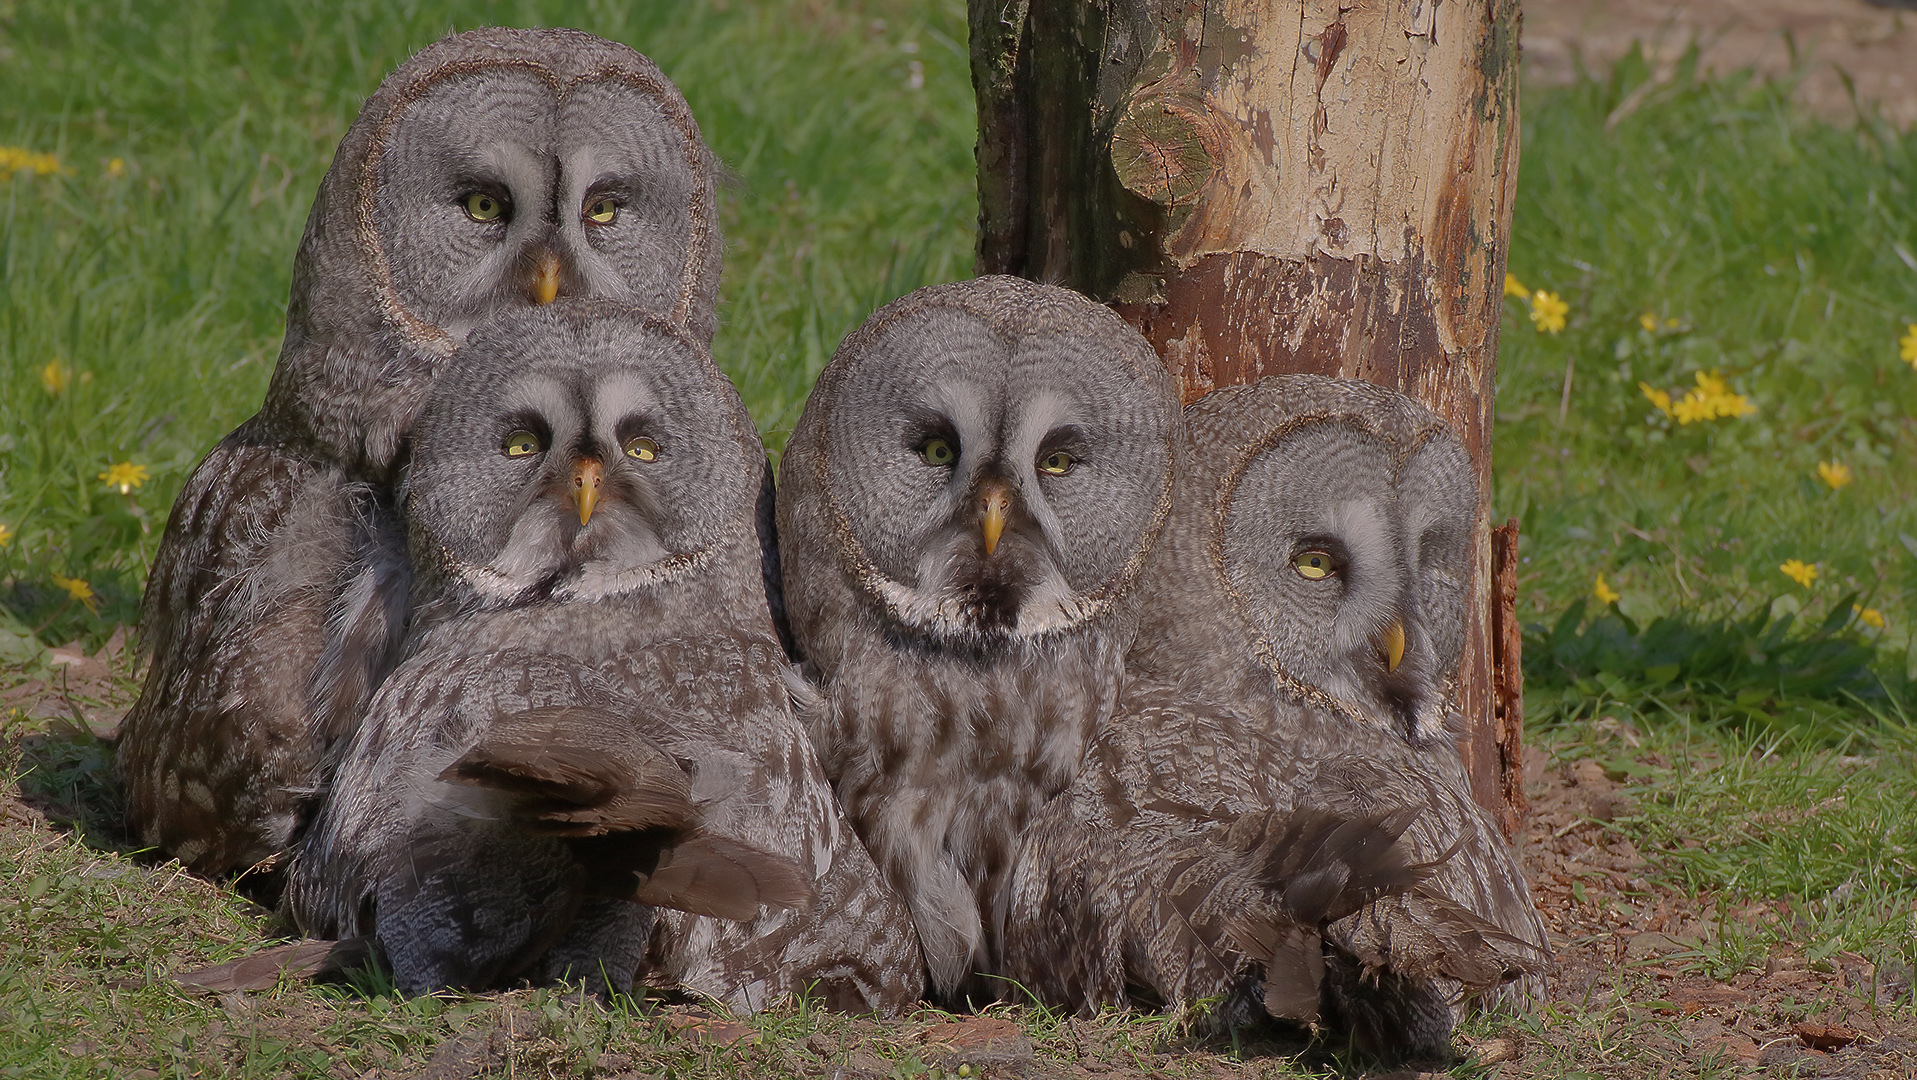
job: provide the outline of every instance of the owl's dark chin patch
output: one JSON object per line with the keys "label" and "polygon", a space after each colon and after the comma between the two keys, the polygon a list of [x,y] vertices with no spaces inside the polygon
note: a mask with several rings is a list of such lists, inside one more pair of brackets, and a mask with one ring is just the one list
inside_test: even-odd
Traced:
{"label": "owl's dark chin patch", "polygon": [[961,595],[969,620],[984,636],[1007,636],[1017,625],[1019,612],[1028,590],[1024,581],[995,572],[996,568],[988,568],[974,580],[961,584]]}

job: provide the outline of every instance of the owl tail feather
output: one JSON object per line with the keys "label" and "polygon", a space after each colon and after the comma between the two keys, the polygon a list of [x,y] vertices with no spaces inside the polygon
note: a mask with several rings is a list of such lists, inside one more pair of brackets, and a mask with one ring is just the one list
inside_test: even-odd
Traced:
{"label": "owl tail feather", "polygon": [[1362,1028],[1383,1034],[1381,1045],[1424,1045],[1417,1033],[1429,1025],[1424,999],[1442,995],[1433,980],[1449,980],[1470,991],[1482,990],[1542,969],[1548,956],[1425,885],[1435,869],[1455,853],[1455,847],[1424,863],[1411,862],[1399,840],[1418,815],[1414,808],[1359,818],[1316,810],[1248,816],[1233,823],[1229,835],[1253,866],[1252,876],[1277,909],[1267,918],[1241,916],[1226,923],[1226,930],[1248,957],[1264,966],[1263,1006],[1274,1017],[1315,1024],[1324,998],[1327,956],[1324,938],[1331,937],[1341,964],[1356,964],[1364,987],[1399,986],[1398,991],[1338,989],[1339,1012],[1363,1011]]}
{"label": "owl tail feather", "polygon": [[342,940],[301,940],[264,949],[227,963],[175,973],[170,977],[177,983],[194,990],[218,992],[269,990],[283,979],[294,982],[315,981],[338,976],[367,962],[371,952],[371,938],[354,937]]}
{"label": "owl tail feather", "polygon": [[1245,912],[1225,921],[1224,929],[1245,955],[1264,967],[1263,1006],[1272,1017],[1306,1023],[1317,1021],[1326,969],[1321,932],[1325,925],[1387,897],[1413,889],[1431,872],[1428,864],[1412,864],[1398,840],[1417,816],[1410,808],[1357,818],[1314,808],[1246,815],[1234,821],[1227,832],[1227,844],[1242,854],[1240,866],[1270,904],[1260,913]]}
{"label": "owl tail feather", "polygon": [[730,920],[745,921],[754,917],[762,906],[777,909],[808,909],[816,896],[813,886],[795,861],[713,834],[695,833],[681,839],[662,853],[656,867],[627,899]]}
{"label": "owl tail feather", "polygon": [[814,888],[794,860],[697,829],[703,815],[691,799],[689,777],[678,761],[636,730],[632,718],[597,706],[564,706],[529,710],[496,719],[476,745],[440,774],[439,779],[492,790],[505,796],[512,820],[527,832],[567,841],[586,874],[588,893],[732,920],[750,920],[764,907],[780,909],[810,906]]}
{"label": "owl tail feather", "polygon": [[514,820],[529,832],[556,837],[594,837],[616,832],[656,829],[681,830],[695,827],[701,815],[690,799],[690,781],[684,768],[659,746],[636,731],[632,718],[608,709],[585,706],[564,706],[529,710],[495,719],[478,743],[439,775],[439,780],[495,790],[507,798]]}

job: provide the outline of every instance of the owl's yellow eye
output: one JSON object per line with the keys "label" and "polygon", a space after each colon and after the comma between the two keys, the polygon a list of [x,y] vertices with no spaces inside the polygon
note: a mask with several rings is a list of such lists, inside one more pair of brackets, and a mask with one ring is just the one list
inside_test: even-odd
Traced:
{"label": "owl's yellow eye", "polygon": [[537,434],[520,429],[507,436],[503,448],[506,455],[510,457],[520,457],[540,453],[543,448]]}
{"label": "owl's yellow eye", "polygon": [[1069,473],[1075,464],[1075,459],[1069,453],[1058,451],[1049,454],[1039,459],[1037,466],[1040,471],[1049,475],[1060,476]]}
{"label": "owl's yellow eye", "polygon": [[466,213],[471,220],[478,222],[492,222],[502,217],[505,207],[503,201],[494,196],[482,193],[474,193],[465,197],[463,204]]}
{"label": "owl's yellow eye", "polygon": [[1295,556],[1292,563],[1296,571],[1303,577],[1309,580],[1320,580],[1335,574],[1335,566],[1330,555],[1322,551],[1306,551]]}
{"label": "owl's yellow eye", "polygon": [[613,198],[602,198],[594,201],[587,206],[584,213],[585,218],[593,223],[604,225],[611,224],[617,219],[618,203]]}
{"label": "owl's yellow eye", "polygon": [[626,455],[635,459],[645,462],[651,462],[657,458],[659,449],[657,444],[653,440],[643,437],[636,437],[627,441],[623,448]]}
{"label": "owl's yellow eye", "polygon": [[925,441],[917,450],[926,463],[938,466],[952,465],[957,456],[954,448],[948,440],[941,438],[933,438]]}

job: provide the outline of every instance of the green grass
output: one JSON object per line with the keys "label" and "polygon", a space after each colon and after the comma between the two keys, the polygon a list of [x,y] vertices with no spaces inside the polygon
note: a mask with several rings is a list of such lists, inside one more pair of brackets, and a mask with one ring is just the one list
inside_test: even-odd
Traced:
{"label": "green grass", "polygon": [[[1789,108],[1786,87],[1738,78],[1695,83],[1687,67],[1667,86],[1646,87],[1646,65],[1632,55],[1607,79],[1525,96],[1522,167],[1509,268],[1525,285],[1560,293],[1570,306],[1569,325],[1557,336],[1535,330],[1522,301],[1508,299],[1499,359],[1494,516],[1521,519],[1528,558],[1519,586],[1526,620],[1547,621],[1592,591],[1597,573],[1621,594],[1621,612],[1642,624],[1679,612],[1709,618],[1804,611],[1812,626],[1855,602],[1887,617],[1885,628],[1858,627],[1884,654],[1879,669],[1902,678],[1917,662],[1909,626],[1917,614],[1917,484],[1917,370],[1899,359],[1898,341],[1917,313],[1917,139],[1865,121],[1849,131],[1812,121]],[[1638,385],[1680,392],[1714,369],[1757,408],[1755,415],[1681,425],[1656,411]],[[1834,491],[1814,475],[1820,461],[1846,464],[1855,481]],[[1788,558],[1818,565],[1821,575],[1808,590],[1780,573]]]}

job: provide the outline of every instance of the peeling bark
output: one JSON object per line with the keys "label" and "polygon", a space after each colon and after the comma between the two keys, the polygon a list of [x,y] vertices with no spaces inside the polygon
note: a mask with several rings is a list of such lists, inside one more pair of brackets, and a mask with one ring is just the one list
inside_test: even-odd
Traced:
{"label": "peeling bark", "polygon": [[973,76],[979,104],[980,230],[977,270],[1061,283],[1109,303],[1149,337],[1189,400],[1272,373],[1304,371],[1368,380],[1410,393],[1455,425],[1478,465],[1480,552],[1460,697],[1473,731],[1465,752],[1479,801],[1520,815],[1495,733],[1489,527],[1490,429],[1498,323],[1517,162],[1518,0],[971,0]]}
{"label": "peeling bark", "polygon": [[1522,629],[1516,612],[1517,576],[1519,561],[1518,520],[1509,519],[1492,533],[1492,631],[1494,719],[1490,733],[1493,746],[1474,749],[1478,755],[1494,755],[1499,765],[1497,819],[1507,839],[1516,841],[1529,809],[1523,790],[1523,710]]}

